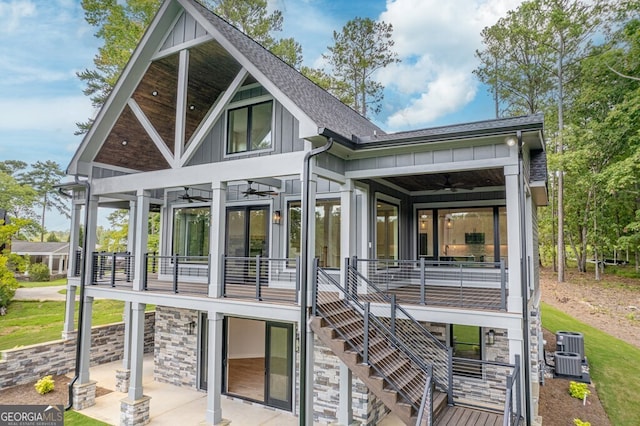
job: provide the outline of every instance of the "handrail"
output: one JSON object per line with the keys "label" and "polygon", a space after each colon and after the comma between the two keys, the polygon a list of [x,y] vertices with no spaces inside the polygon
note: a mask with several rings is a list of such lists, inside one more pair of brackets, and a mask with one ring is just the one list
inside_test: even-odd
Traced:
{"label": "handrail", "polygon": [[431,365],[430,367],[430,374],[427,375],[427,377],[420,406],[416,422],[416,426],[421,426],[424,413],[427,403],[429,404],[429,409],[430,415],[428,421],[428,426],[433,426],[433,370]]}
{"label": "handrail", "polygon": [[[352,277],[356,279],[360,279],[373,288],[377,293],[381,295],[383,300],[391,305],[391,324],[392,330],[395,329],[396,310],[401,312],[412,325],[417,328],[417,333],[420,333],[428,339],[428,344],[436,347],[434,349],[442,351],[441,355],[446,371],[439,372],[440,378],[434,376],[435,382],[440,388],[447,392],[449,403],[453,399],[451,383],[452,379],[452,351],[444,344],[434,336],[407,311],[400,305],[396,303],[394,296],[390,296],[383,292],[374,284],[361,274],[356,268],[356,261],[354,258],[353,262],[348,263],[347,272],[348,277]],[[357,280],[354,284],[347,278],[348,283],[347,288],[357,288]],[[416,335],[412,333],[411,340],[415,339]],[[394,330],[393,335],[397,336]],[[355,297],[357,300],[357,293]]]}
{"label": "handrail", "polygon": [[274,301],[298,303],[300,286],[300,258],[273,258],[260,256],[250,257],[224,255],[222,259],[223,280],[222,285],[222,296],[263,301]]}
{"label": "handrail", "polygon": [[134,268],[133,265],[135,259],[134,255],[129,252],[92,252],[91,273],[91,285],[109,284],[111,287],[122,286],[128,287],[132,285]]}
{"label": "handrail", "polygon": [[[363,338],[367,339],[369,332],[368,328],[372,328],[386,337],[394,347],[399,350],[427,376],[431,370],[420,358],[415,356],[405,343],[394,336],[391,331],[379,318],[369,311],[370,303],[362,304],[348,292],[332,277],[323,270],[317,266],[317,258],[314,267],[315,290],[313,293],[313,305],[314,315],[320,315],[331,324],[331,320],[322,312],[321,304],[318,302],[319,288],[319,278],[322,277],[331,287],[336,289],[338,293],[344,296],[344,301],[357,309],[352,310],[358,313],[365,322],[366,329],[363,334]],[[400,388],[388,377],[384,373],[374,362],[369,366],[374,369],[392,388],[416,410],[420,408],[414,401],[414,399]],[[366,341],[361,349],[336,326],[335,331],[340,335],[351,348],[362,356],[363,360],[368,361]]]}
{"label": "handrail", "polygon": [[[519,425],[521,416],[520,397],[520,388],[519,384],[520,380],[520,356],[516,354],[515,361],[515,367],[512,373],[507,376],[507,388],[505,404],[503,416],[503,426]],[[516,391],[516,413],[513,412],[513,394],[514,384]]]}

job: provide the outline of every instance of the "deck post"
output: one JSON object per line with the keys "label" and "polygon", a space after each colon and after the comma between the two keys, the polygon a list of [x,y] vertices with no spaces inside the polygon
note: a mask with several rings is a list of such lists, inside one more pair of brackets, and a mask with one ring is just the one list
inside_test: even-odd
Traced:
{"label": "deck post", "polygon": [[448,380],[447,393],[448,405],[453,406],[454,403],[453,398],[453,350],[452,346],[447,348],[448,354],[447,353],[448,359],[447,365],[448,371]]}
{"label": "deck post", "polygon": [[256,299],[260,301],[261,300],[260,277],[261,257],[262,256],[258,255],[256,257],[256,275],[255,280],[256,290],[255,288],[256,294]]}
{"label": "deck post", "polygon": [[424,257],[420,257],[420,304],[422,305],[426,305],[426,266]]}
{"label": "deck post", "polygon": [[115,251],[112,255],[111,275],[111,287],[115,287],[116,266],[117,256],[117,255]]}
{"label": "deck post", "polygon": [[500,259],[500,271],[501,293],[501,310],[506,311],[506,284],[507,286],[506,279],[506,272],[504,259]]}
{"label": "deck post", "polygon": [[368,358],[369,336],[369,320],[370,306],[370,302],[366,302],[365,306],[364,315],[364,324],[363,347],[363,363],[368,365]]}
{"label": "deck post", "polygon": [[390,316],[391,332],[392,336],[396,337],[396,308],[397,310],[396,303],[396,294],[392,294],[391,297],[391,309]]}
{"label": "deck post", "polygon": [[173,255],[173,266],[174,264],[173,273],[173,291],[174,293],[178,293],[178,285],[179,265],[179,256],[177,253]]}

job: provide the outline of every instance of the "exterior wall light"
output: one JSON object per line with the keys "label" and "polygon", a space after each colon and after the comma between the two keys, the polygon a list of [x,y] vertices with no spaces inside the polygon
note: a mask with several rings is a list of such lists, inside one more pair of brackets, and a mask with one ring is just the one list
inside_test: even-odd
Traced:
{"label": "exterior wall light", "polygon": [[189,335],[193,335],[195,331],[196,326],[196,322],[195,321],[191,321],[187,323],[187,334]]}
{"label": "exterior wall light", "polygon": [[487,345],[494,345],[495,341],[495,331],[492,329],[490,329],[486,334],[486,341]]}
{"label": "exterior wall light", "polygon": [[281,223],[281,211],[279,210],[275,210],[273,216],[273,224],[278,225],[282,224]]}
{"label": "exterior wall light", "polygon": [[510,147],[516,146],[518,144],[518,140],[516,136],[514,135],[508,135],[504,140],[505,144]]}

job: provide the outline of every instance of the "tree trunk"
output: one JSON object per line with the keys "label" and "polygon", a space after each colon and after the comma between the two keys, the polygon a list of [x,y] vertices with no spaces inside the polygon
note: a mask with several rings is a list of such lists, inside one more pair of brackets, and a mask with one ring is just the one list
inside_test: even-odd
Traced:
{"label": "tree trunk", "polygon": [[[557,207],[558,211],[558,272],[557,279],[560,283],[565,281],[565,257],[564,234],[564,222],[563,193],[564,189],[563,168],[562,162],[558,176],[558,186],[557,191],[558,203]],[[564,46],[562,37],[561,36],[559,42],[558,71],[558,134],[559,136],[556,151],[561,157],[563,150],[563,67],[563,58]]]}

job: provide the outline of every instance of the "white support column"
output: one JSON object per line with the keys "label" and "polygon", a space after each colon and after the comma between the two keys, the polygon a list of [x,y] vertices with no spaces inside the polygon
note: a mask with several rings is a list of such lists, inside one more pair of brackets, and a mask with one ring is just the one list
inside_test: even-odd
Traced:
{"label": "white support column", "polygon": [[126,300],[124,303],[123,317],[124,327],[124,338],[123,357],[123,361],[122,368],[129,371],[131,364],[131,347],[132,335],[131,331],[132,307],[132,302]]}
{"label": "white support column", "polygon": [[83,384],[89,383],[90,379],[89,373],[90,363],[91,333],[92,323],[92,319],[93,297],[86,296],[84,302],[82,327],[77,333],[81,333],[80,358],[80,371],[78,383]]}
{"label": "white support column", "polygon": [[[315,241],[316,237],[315,224],[315,211],[317,188],[318,174],[311,173],[309,177],[308,187],[309,195],[309,207],[307,212],[308,224],[307,236],[302,235],[302,238],[306,238],[308,246],[307,259],[301,259],[302,262],[307,262],[307,276],[300,278],[307,280],[307,294],[301,296],[306,298],[308,307],[312,307],[312,296],[313,288],[312,284],[314,280],[312,265],[316,256],[315,251]],[[306,363],[305,367],[306,375],[306,400],[305,410],[307,419],[310,424],[314,414],[313,393],[314,389],[313,385],[314,369],[314,335],[309,324],[300,324],[300,330],[306,331]]]}
{"label": "white support column", "polygon": [[62,334],[62,338],[66,339],[70,338],[75,328],[74,322],[75,312],[75,306],[76,292],[77,286],[72,285],[68,285],[66,294],[65,315],[64,324]]}
{"label": "white support column", "polygon": [[212,425],[225,424],[222,417],[221,395],[223,368],[223,315],[215,311],[208,311],[208,355],[207,400],[206,423]]}
{"label": "white support column", "polygon": [[83,260],[85,267],[85,285],[90,285],[93,279],[92,275],[93,253],[95,250],[97,242],[97,232],[98,210],[98,198],[93,196],[89,199],[88,214],[88,218],[87,229],[85,229],[87,245],[87,247],[82,249],[86,256]]}
{"label": "white support column", "polygon": [[53,254],[49,254],[48,259],[48,268],[50,273],[53,273]]}
{"label": "white support column", "polygon": [[130,381],[128,395],[129,401],[137,401],[143,397],[143,385],[142,387],[143,371],[144,341],[145,309],[146,304],[133,302],[131,305],[131,340],[130,357],[131,361],[130,366]]}
{"label": "white support column", "polygon": [[135,220],[135,233],[133,254],[135,259],[134,266],[134,271],[133,290],[142,291],[144,284],[144,279],[146,266],[144,256],[147,251],[148,229],[149,201],[150,195],[148,191],[142,190],[138,190],[137,196]]}
{"label": "white support column", "polygon": [[134,253],[135,244],[136,226],[136,214],[137,210],[136,206],[137,206],[135,201],[130,201],[128,225],[127,246],[127,252]]}
{"label": "white support column", "polygon": [[225,182],[216,181],[212,183],[211,217],[210,224],[210,257],[209,292],[209,297],[217,298],[222,296],[223,282],[223,269],[222,258],[225,250],[226,208],[226,192],[227,186]]}
{"label": "white support column", "polygon": [[523,254],[521,253],[522,241],[521,228],[520,226],[521,214],[519,206],[518,169],[517,165],[505,166],[504,170],[505,178],[507,222],[508,246],[508,286],[509,293],[507,306],[509,312],[522,313],[522,288],[520,280],[521,278],[521,262]]}
{"label": "white support column", "polygon": [[65,255],[58,255],[58,274],[62,274],[65,261]]}
{"label": "white support column", "polygon": [[[341,239],[341,247],[340,251],[341,257],[341,277],[347,277],[346,263],[345,259],[356,255],[356,242],[357,237],[356,228],[357,224],[356,219],[356,198],[353,180],[349,179],[341,186],[341,220],[340,225]],[[349,425],[353,422],[352,393],[353,382],[351,370],[342,362],[340,364],[340,385],[338,419],[338,423],[342,425]]]}
{"label": "white support column", "polygon": [[80,215],[82,206],[78,204],[73,204],[71,211],[71,223],[69,241],[70,241],[69,248],[69,259],[67,271],[67,276],[71,277],[75,276],[75,271],[77,267],[77,260],[76,253],[79,248],[80,219]]}
{"label": "white support column", "polygon": [[340,364],[340,382],[339,386],[340,390],[339,402],[338,419],[338,424],[347,426],[353,423],[352,395],[353,383],[351,370],[342,362]]}

